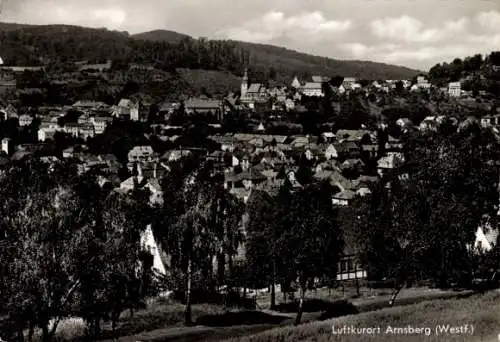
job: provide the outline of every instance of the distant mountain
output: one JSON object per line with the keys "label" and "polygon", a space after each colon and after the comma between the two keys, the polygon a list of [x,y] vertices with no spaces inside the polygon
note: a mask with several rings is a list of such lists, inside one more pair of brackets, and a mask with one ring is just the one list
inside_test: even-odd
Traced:
{"label": "distant mountain", "polygon": [[169,43],[174,44],[178,44],[184,39],[188,39],[193,38],[188,35],[167,30],[154,30],[142,33],[131,35],[132,38],[139,40],[152,41],[156,41],[156,42],[160,41]]}

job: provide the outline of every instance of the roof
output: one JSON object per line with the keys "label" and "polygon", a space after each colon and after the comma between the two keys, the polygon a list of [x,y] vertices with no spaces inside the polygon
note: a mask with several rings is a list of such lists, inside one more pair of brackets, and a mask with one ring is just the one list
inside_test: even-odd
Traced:
{"label": "roof", "polygon": [[158,180],[156,179],[151,179],[148,181],[148,185],[149,185],[155,190],[158,192],[161,192],[162,190],[162,188]]}
{"label": "roof", "polygon": [[338,193],[333,196],[334,198],[339,199],[349,200],[353,199],[356,195],[353,191],[349,190],[345,190]]}
{"label": "roof", "polygon": [[492,245],[496,245],[498,240],[499,234],[499,229],[492,229],[484,230],[483,228],[483,232],[487,241]]}
{"label": "roof", "polygon": [[149,145],[146,145],[142,146],[136,146],[132,148],[129,152],[129,154],[132,153],[153,153],[153,150],[151,146]]}
{"label": "roof", "polygon": [[82,101],[78,101],[73,104],[73,107],[79,107],[92,108],[105,107],[107,106],[104,102],[94,101],[80,100]]}
{"label": "roof", "polygon": [[377,163],[377,167],[379,168],[383,168],[390,169],[398,167],[403,163],[404,159],[404,157],[402,153],[388,153],[388,155],[381,158],[379,160]]}
{"label": "roof", "polygon": [[323,86],[322,87],[322,83],[316,82],[307,82],[303,87],[304,90],[315,90],[319,89],[321,90]]}
{"label": "roof", "polygon": [[186,108],[197,109],[220,109],[221,105],[221,101],[217,100],[210,99],[192,98],[185,101],[185,106]]}
{"label": "roof", "polygon": [[354,141],[361,140],[366,134],[370,134],[370,131],[366,130],[349,130],[341,129],[336,132],[336,137],[340,140],[345,139],[349,141]]}
{"label": "roof", "polygon": [[130,108],[136,105],[132,100],[128,99],[121,99],[119,102],[118,106],[121,107]]}
{"label": "roof", "polygon": [[246,171],[245,171],[237,175],[240,180],[267,180],[267,177],[265,176],[261,173],[251,169]]}
{"label": "roof", "polygon": [[263,84],[258,83],[254,83],[250,85],[247,91],[247,93],[257,93],[261,91],[262,85]]}

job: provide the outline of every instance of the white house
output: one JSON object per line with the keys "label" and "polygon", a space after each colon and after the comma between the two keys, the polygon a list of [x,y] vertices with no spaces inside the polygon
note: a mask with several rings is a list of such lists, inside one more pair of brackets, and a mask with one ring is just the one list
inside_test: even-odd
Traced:
{"label": "white house", "polygon": [[450,82],[448,86],[448,93],[450,97],[460,97],[461,95],[461,83],[459,82]]}
{"label": "white house", "polygon": [[25,126],[29,126],[33,121],[33,117],[29,115],[25,114],[19,116],[19,126],[23,127]]}
{"label": "white house", "polygon": [[38,130],[38,140],[41,141],[45,141],[49,139],[52,139],[57,131],[56,129],[49,127],[43,127]]}
{"label": "white house", "polygon": [[481,253],[487,252],[494,248],[497,243],[499,234],[499,229],[487,226],[485,227],[478,227],[474,244],[474,250]]}
{"label": "white house", "polygon": [[302,88],[302,93],[307,96],[313,96],[320,97],[324,96],[322,83],[316,82],[307,82]]}
{"label": "white house", "polygon": [[352,200],[353,200],[356,195],[353,191],[344,189],[344,190],[340,192],[333,195],[332,198],[332,204],[335,206],[348,206]]}
{"label": "white house", "polygon": [[149,252],[153,257],[153,270],[157,273],[163,276],[167,274],[165,265],[163,261],[160,248],[154,237],[151,224],[146,227],[146,230],[142,233],[141,238],[141,246],[144,250]]}
{"label": "white house", "polygon": [[325,157],[328,161],[329,160],[333,158],[338,158],[338,153],[336,149],[333,145],[334,144],[331,144],[326,148],[325,153]]}
{"label": "white house", "polygon": [[2,151],[9,155],[11,151],[11,140],[9,138],[5,138],[3,139],[2,140]]}
{"label": "white house", "polygon": [[301,83],[299,81],[297,77],[294,77],[293,82],[292,80],[291,86],[292,88],[299,89],[301,87]]}
{"label": "white house", "polygon": [[139,121],[140,119],[139,114],[139,108],[140,106],[138,102],[135,102],[129,99],[122,99],[119,103],[115,110],[115,111],[114,115],[118,117],[125,116],[129,116],[131,120],[135,121]]}
{"label": "white house", "polygon": [[153,150],[151,146],[147,145],[143,146],[136,146],[131,150],[130,150],[128,154],[128,158],[129,162],[146,162],[153,161],[156,157],[156,155]]}

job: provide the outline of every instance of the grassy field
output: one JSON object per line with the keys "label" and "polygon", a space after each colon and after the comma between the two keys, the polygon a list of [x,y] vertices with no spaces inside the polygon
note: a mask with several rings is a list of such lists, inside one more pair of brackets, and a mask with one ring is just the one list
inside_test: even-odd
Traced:
{"label": "grassy field", "polygon": [[[124,312],[121,317],[116,331],[117,336],[125,336],[134,335],[146,331],[157,329],[161,327],[176,327],[183,326],[184,314],[184,305],[176,303],[166,303],[161,301],[153,303],[145,310],[140,310],[134,313],[133,317],[130,316],[128,311]],[[83,338],[85,331],[85,327],[84,322],[80,319],[65,319],[58,326],[55,338],[60,341],[77,341]],[[225,313],[225,310],[219,306],[207,304],[201,304],[199,305],[193,305],[192,312],[192,316],[194,321],[206,316],[221,315]],[[101,339],[113,338],[110,324],[104,324]]]}
{"label": "grassy field", "polygon": [[[402,307],[395,307],[326,321],[305,324],[298,327],[281,327],[256,334],[226,341],[237,342],[264,341],[340,341],[400,342],[429,341],[433,342],[442,341],[465,341],[469,342],[484,341],[490,342],[497,341],[497,336],[500,332],[500,292],[496,291],[481,295],[477,295],[463,299],[453,299],[429,301],[414,305]],[[381,333],[360,335],[332,335],[332,327],[341,328],[345,325],[360,328],[380,327]],[[407,335],[386,333],[387,327],[398,328],[409,327],[407,326],[428,328],[432,331],[429,336],[422,334]],[[454,326],[461,326],[469,323],[468,333],[450,334],[436,334],[436,325],[449,325]],[[470,326],[473,326],[473,334],[470,333]]]}

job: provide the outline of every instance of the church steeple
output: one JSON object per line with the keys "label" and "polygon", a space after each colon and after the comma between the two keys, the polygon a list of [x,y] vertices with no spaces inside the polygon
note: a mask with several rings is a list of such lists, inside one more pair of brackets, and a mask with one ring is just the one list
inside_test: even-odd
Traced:
{"label": "church steeple", "polygon": [[244,75],[242,79],[241,88],[241,96],[245,96],[248,90],[248,72],[247,68],[245,68]]}

